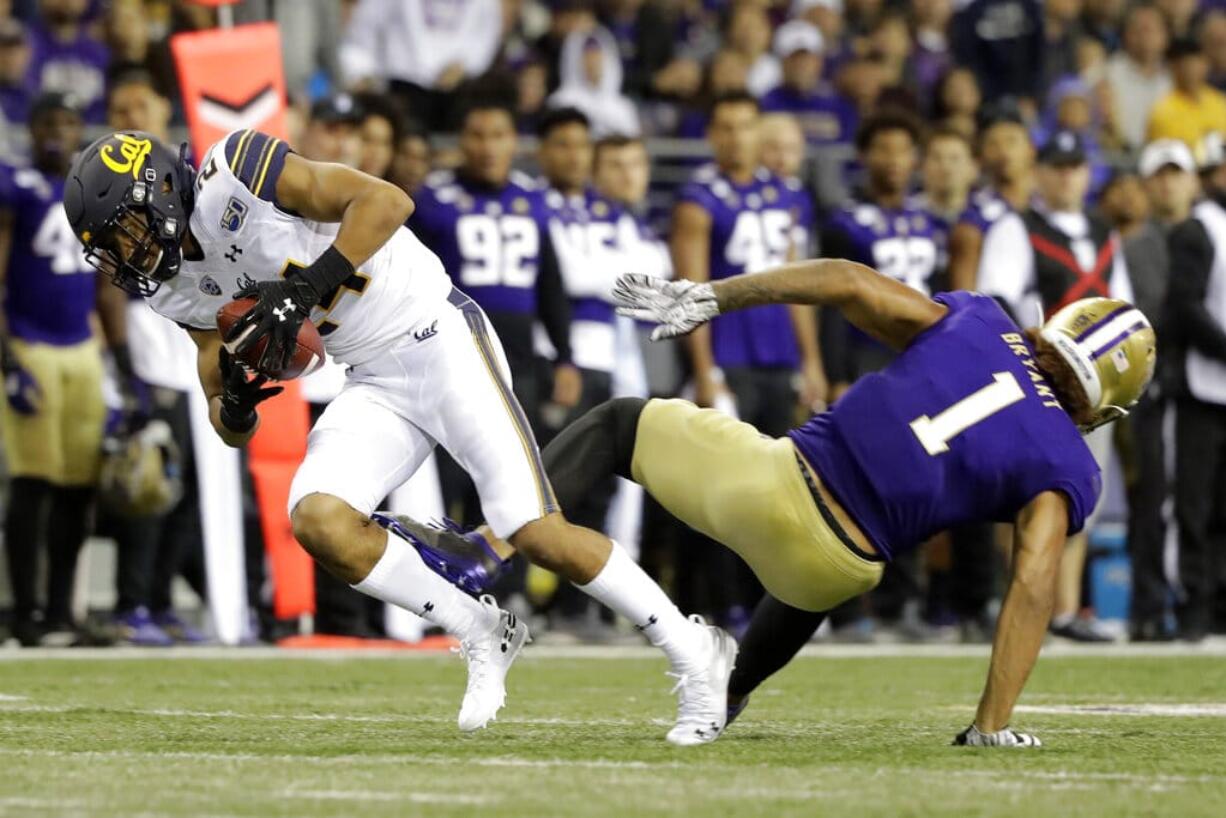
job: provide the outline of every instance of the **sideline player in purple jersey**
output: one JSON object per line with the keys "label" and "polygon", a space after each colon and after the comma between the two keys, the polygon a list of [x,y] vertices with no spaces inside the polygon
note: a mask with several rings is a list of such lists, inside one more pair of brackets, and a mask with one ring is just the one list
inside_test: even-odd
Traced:
{"label": "sideline player in purple jersey", "polygon": [[[660,323],[653,338],[682,336],[721,314],[765,304],[816,304],[834,306],[854,325],[900,353],[885,369],[862,377],[830,410],[780,438],[765,438],[752,426],[681,400],[618,399],[598,407],[560,435],[543,454],[562,509],[611,471],[639,483],[676,517],[734,549],[748,562],[771,595],[803,618],[815,616],[875,586],[886,563],[942,530],[981,519],[1016,522],[1012,578],[1000,615],[987,682],[974,723],[956,738],[959,745],[1038,746],[1037,738],[1008,729],[1009,718],[1047,631],[1061,551],[1068,534],[1079,530],[1101,492],[1100,471],[1080,435],[1125,413],[1151,379],[1156,355],[1153,330],[1140,312],[1121,301],[1098,298],[1073,302],[1040,329],[1023,333],[993,299],[961,291],[930,298],[866,266],[842,260],[816,260],[708,283],[623,276],[616,291],[623,314]],[[751,628],[729,686],[730,705],[742,705],[751,688],[792,657],[816,625],[809,625],[804,637],[784,649],[773,634]],[[712,725],[702,740],[714,740],[726,724]]]}
{"label": "sideline player in purple jersey", "polygon": [[1025,125],[1016,110],[990,113],[979,131],[979,161],[990,184],[973,193],[966,209],[949,234],[949,279],[951,289],[974,290],[984,236],[992,224],[1007,213],[1014,211],[1020,212],[1029,207],[1034,191],[1034,174],[1036,151]]}

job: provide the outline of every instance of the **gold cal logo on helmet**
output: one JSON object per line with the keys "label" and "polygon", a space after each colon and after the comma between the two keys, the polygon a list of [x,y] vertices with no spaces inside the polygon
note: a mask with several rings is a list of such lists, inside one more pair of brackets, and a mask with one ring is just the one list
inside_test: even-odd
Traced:
{"label": "gold cal logo on helmet", "polygon": [[131,173],[133,178],[138,178],[138,174],[152,148],[151,140],[133,137],[122,133],[115,136],[118,141],[118,149],[121,159],[114,158],[115,145],[107,144],[101,148],[100,157],[103,163],[113,172],[119,174]]}

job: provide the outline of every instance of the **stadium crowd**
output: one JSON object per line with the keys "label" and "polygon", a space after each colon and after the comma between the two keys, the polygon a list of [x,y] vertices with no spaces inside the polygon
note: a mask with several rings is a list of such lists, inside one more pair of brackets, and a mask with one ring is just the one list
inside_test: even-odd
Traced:
{"label": "stadium crowd", "polygon": [[[923,292],[972,288],[997,297],[1024,327],[1079,297],[1109,295],[1136,302],[1159,330],[1160,377],[1128,418],[1089,436],[1107,478],[1123,480],[1132,586],[1128,633],[1133,640],[1199,639],[1226,628],[1226,184],[1226,6],[1213,0],[548,0],[248,0],[233,7],[237,23],[274,19],[281,29],[293,148],[310,159],[341,162],[400,185],[418,204],[409,224],[488,314],[506,349],[517,393],[542,445],[585,410],[615,395],[687,396],[780,435],[888,361],[891,353],[830,314],[772,306],[720,318],[682,343],[649,344],[645,329],[614,316],[609,289],[621,271],[704,280],[768,267],[816,254],[861,260]],[[0,355],[4,376],[5,530],[13,638],[24,645],[116,641],[153,645],[205,640],[199,622],[172,609],[175,577],[206,595],[188,404],[196,380],[191,356],[164,355],[176,330],[97,282],[62,214],[63,177],[76,147],[107,127],[181,136],[183,114],[167,37],[217,25],[217,11],[182,0],[0,0],[0,278],[5,286]],[[832,615],[835,639],[989,639],[1008,532],[987,526],[938,534],[913,558],[891,563],[880,587]],[[700,612],[735,631],[746,623],[762,589],[733,553],[680,526],[626,483],[596,493],[575,521],[618,533],[687,611]],[[610,618],[544,572],[517,568],[499,594],[559,633],[586,639],[614,638]],[[72,615],[77,556],[91,533],[117,541],[116,604],[100,627]],[[1052,631],[1071,640],[1110,641],[1087,592],[1087,535],[1067,546]],[[317,570],[318,632],[379,636],[383,621],[371,601]],[[261,639],[288,632],[269,612],[256,503],[246,502],[249,588]],[[482,519],[472,486],[453,462],[438,456],[443,509],[465,525]],[[130,475],[149,450],[175,454],[173,479],[156,467],[148,491]],[[325,371],[303,385],[316,415],[335,392],[337,373]]]}

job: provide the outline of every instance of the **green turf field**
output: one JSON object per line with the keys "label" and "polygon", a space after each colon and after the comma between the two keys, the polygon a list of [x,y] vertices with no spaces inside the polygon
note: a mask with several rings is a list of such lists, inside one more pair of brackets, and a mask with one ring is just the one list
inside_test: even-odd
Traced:
{"label": "green turf field", "polygon": [[[22,659],[15,651],[0,659],[0,815],[27,816],[606,816],[959,815],[1226,816],[1226,655],[1054,656],[1042,659],[1022,702],[1031,708],[1014,722],[1038,733],[1048,746],[1039,751],[979,750],[946,746],[970,719],[987,656],[802,657],[756,698],[742,720],[712,746],[678,751],[662,740],[673,709],[662,660],[528,652],[512,674],[509,706],[492,729],[461,738],[453,724],[463,686],[463,663],[449,656],[293,658],[224,658]],[[1185,715],[1143,715],[1156,706]]]}

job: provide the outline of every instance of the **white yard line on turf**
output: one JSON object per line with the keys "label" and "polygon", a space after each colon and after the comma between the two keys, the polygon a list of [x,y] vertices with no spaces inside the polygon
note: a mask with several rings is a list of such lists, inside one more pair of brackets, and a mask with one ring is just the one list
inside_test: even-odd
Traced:
{"label": "white yard line on turf", "polygon": [[1033,705],[1019,705],[1014,709],[1019,712],[1045,714],[1107,716],[1199,717],[1226,717],[1226,703],[1162,703],[1134,702],[1136,703]]}
{"label": "white yard line on turf", "polygon": [[0,694],[0,703],[7,702],[13,702],[26,701],[29,697],[18,695]]}
{"label": "white yard line on turf", "polygon": [[396,802],[405,802],[423,804],[466,805],[479,806],[488,805],[498,800],[491,797],[464,794],[417,792],[404,793],[342,790],[301,790],[289,789],[279,792],[280,797],[293,799],[316,800]]}
{"label": "white yard line on turf", "polygon": [[[452,724],[455,718],[417,715],[367,715],[336,713],[245,713],[231,711],[210,711],[151,708],[104,707],[96,704],[80,705],[50,705],[22,704],[8,705],[0,702],[0,713],[84,713],[167,718],[210,719],[227,719],[261,721],[285,721],[379,723],[425,723]],[[645,724],[643,720],[589,718],[571,719],[553,717],[529,718],[512,716],[498,719],[499,723],[539,726],[624,726]]]}
{"label": "white yard line on turf", "polygon": [[[0,662],[49,659],[62,660],[163,660],[167,659],[236,660],[301,659],[321,661],[339,661],[355,659],[446,660],[450,655],[445,651],[366,649],[298,649],[269,646],[232,648],[209,646],[205,647],[141,648],[131,647],[94,648],[44,648],[0,649]],[[1212,637],[1199,644],[1184,643],[1087,645],[1054,640],[1043,647],[1043,656],[1105,658],[1226,656],[1226,637]],[[801,651],[801,656],[828,659],[851,659],[905,657],[932,658],[988,657],[991,645],[931,644],[872,644],[866,645],[810,644]],[[648,646],[559,646],[542,645],[529,647],[523,654],[525,659],[643,659],[660,657],[659,650]]]}

